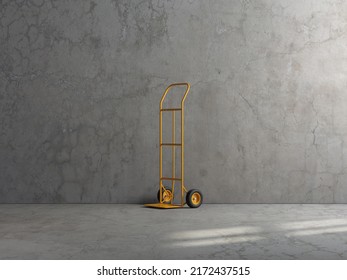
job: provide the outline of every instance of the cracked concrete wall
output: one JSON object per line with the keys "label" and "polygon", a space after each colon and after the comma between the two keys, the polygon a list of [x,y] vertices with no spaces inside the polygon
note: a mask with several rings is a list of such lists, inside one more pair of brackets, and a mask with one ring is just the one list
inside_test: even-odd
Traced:
{"label": "cracked concrete wall", "polygon": [[187,81],[193,85],[186,104],[186,186],[203,190],[207,203],[347,203],[347,197],[347,16],[347,2],[339,0],[308,0],[156,1],[114,1],[0,0],[0,104],[1,108],[0,165],[0,202],[46,203],[81,202],[109,202],[120,203],[147,202],[154,199],[158,185],[158,102],[165,87],[172,82]]}

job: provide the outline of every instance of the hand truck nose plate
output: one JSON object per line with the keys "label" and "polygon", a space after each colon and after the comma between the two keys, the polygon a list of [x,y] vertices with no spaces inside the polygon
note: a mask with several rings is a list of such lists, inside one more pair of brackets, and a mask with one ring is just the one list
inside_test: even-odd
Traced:
{"label": "hand truck nose plate", "polygon": [[145,204],[144,206],[153,208],[170,209],[176,208],[180,208],[184,207],[182,205],[174,204],[157,203],[152,203],[154,204]]}

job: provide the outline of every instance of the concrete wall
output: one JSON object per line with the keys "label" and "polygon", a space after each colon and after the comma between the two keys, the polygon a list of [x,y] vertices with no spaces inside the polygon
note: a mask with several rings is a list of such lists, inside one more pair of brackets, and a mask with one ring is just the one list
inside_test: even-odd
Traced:
{"label": "concrete wall", "polygon": [[0,202],[56,203],[69,202],[144,202],[154,200],[158,185],[158,104],[165,86],[173,82],[188,81],[193,85],[186,103],[186,183],[188,188],[200,188],[205,195],[205,201],[213,203],[318,203],[347,202],[347,2],[339,0],[316,0],[150,1],[125,1],[1,0],[0,7]]}

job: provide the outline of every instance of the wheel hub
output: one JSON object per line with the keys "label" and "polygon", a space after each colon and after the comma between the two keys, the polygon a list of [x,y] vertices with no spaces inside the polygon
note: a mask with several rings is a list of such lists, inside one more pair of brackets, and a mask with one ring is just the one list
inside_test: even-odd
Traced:
{"label": "wheel hub", "polygon": [[173,196],[171,191],[170,190],[166,190],[164,191],[163,192],[163,202],[170,202],[172,200],[172,196]]}
{"label": "wheel hub", "polygon": [[192,196],[192,200],[193,204],[197,205],[198,204],[200,203],[201,199],[201,197],[199,193],[194,193]]}

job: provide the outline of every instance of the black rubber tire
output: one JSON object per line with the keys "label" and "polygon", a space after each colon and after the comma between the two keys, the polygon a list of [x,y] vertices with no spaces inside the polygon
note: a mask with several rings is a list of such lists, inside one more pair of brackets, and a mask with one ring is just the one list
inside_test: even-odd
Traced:
{"label": "black rubber tire", "polygon": [[[193,190],[188,191],[186,195],[186,201],[187,205],[191,208],[196,208],[200,207],[203,201],[203,197],[202,192],[196,189],[191,189]],[[196,198],[199,198],[197,201]]]}
{"label": "black rubber tire", "polygon": [[[160,201],[160,189],[159,189],[157,195],[157,199],[159,203]],[[165,188],[166,190],[171,191],[171,189],[167,188]],[[165,202],[163,203],[167,203],[169,202]]]}

